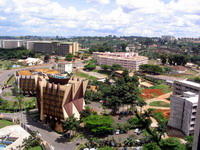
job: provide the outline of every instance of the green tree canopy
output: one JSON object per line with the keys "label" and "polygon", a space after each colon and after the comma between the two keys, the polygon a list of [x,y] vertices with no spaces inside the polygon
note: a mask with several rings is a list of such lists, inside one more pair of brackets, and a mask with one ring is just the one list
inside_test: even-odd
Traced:
{"label": "green tree canopy", "polygon": [[84,66],[84,70],[90,70],[91,71],[95,69],[96,67],[96,65],[94,64],[88,64]]}
{"label": "green tree canopy", "polygon": [[72,61],[73,59],[73,54],[69,53],[65,56],[65,59],[68,61]]}
{"label": "green tree canopy", "polygon": [[63,128],[64,132],[71,131],[76,131],[79,126],[80,122],[77,120],[78,119],[73,116],[75,115],[72,115],[68,117],[63,123]]}
{"label": "green tree canopy", "polygon": [[184,144],[182,144],[180,140],[176,138],[171,137],[166,139],[161,140],[160,145],[161,149],[164,150],[186,150],[186,148]]}
{"label": "green tree canopy", "polygon": [[156,65],[146,64],[141,65],[139,66],[139,70],[146,73],[155,74],[159,74],[163,73],[163,70],[160,66]]}
{"label": "green tree canopy", "polygon": [[158,147],[157,143],[151,142],[153,143],[150,143],[143,145],[143,150],[161,150],[159,146]]}
{"label": "green tree canopy", "polygon": [[100,66],[102,68],[100,69],[107,70],[111,68],[111,66],[103,64]]}
{"label": "green tree canopy", "polygon": [[83,118],[83,122],[85,123],[85,127],[92,133],[95,135],[105,135],[111,133],[113,130],[112,126],[113,122],[113,119],[109,116],[93,115],[91,115],[85,118]]}

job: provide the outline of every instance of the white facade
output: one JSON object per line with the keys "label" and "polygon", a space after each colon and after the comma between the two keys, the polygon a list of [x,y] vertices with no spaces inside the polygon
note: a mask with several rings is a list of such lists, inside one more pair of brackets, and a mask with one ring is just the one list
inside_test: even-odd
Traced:
{"label": "white facade", "polygon": [[113,53],[107,52],[103,53],[99,52],[94,52],[93,54],[93,58],[96,60],[99,65],[105,64],[110,66],[114,64],[118,64],[125,68],[132,70],[138,70],[140,65],[144,64],[148,64],[148,58],[143,56],[138,56],[138,53],[132,52],[119,52]]}
{"label": "white facade", "polygon": [[174,81],[173,86],[173,95],[181,95],[185,92],[189,91],[195,93],[199,93],[200,91],[200,84],[198,83],[197,83],[190,81],[185,80],[179,81],[175,80],[177,81]]}
{"label": "white facade", "polygon": [[191,92],[184,92],[183,95],[171,95],[170,100],[170,118],[168,124],[170,126],[183,131],[186,135],[190,135],[194,133],[194,129],[196,118],[197,107],[199,98],[199,95]]}
{"label": "white facade", "polygon": [[58,63],[54,65],[55,69],[61,73],[66,73],[64,72],[72,73],[72,69],[73,69],[72,63],[68,63],[62,62],[64,63]]}
{"label": "white facade", "polygon": [[15,48],[23,46],[25,46],[25,42],[22,40],[2,40],[0,45],[2,45],[0,47],[3,48],[8,49]]}
{"label": "white facade", "polygon": [[170,126],[183,131],[186,135],[189,135],[194,133],[194,127],[196,123],[197,113],[197,108],[199,99],[200,85],[200,84],[193,82],[185,80],[181,81],[174,81],[173,86],[173,95],[171,95],[170,100],[171,101],[170,106],[170,118],[168,124]]}

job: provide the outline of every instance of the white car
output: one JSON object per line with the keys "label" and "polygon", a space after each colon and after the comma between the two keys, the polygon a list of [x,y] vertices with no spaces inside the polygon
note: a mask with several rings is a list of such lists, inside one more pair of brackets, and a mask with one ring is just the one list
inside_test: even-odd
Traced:
{"label": "white car", "polygon": [[116,133],[117,135],[120,134],[120,130],[116,130]]}
{"label": "white car", "polygon": [[142,147],[140,146],[135,149],[137,150],[142,150]]}
{"label": "white car", "polygon": [[134,133],[138,133],[140,131],[137,127],[134,131]]}

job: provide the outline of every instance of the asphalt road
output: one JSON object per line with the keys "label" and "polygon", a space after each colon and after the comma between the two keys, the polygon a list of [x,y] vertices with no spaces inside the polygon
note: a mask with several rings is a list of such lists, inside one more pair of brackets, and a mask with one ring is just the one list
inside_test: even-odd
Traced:
{"label": "asphalt road", "polygon": [[76,141],[70,143],[66,142],[66,138],[63,136],[59,134],[58,134],[52,130],[44,124],[37,122],[33,121],[34,115],[26,115],[26,114],[22,112],[20,113],[1,113],[6,117],[16,119],[18,119],[22,121],[22,123],[26,125],[25,129],[28,128],[29,128],[33,131],[38,131],[41,138],[48,142],[52,149],[53,150],[75,150],[77,146],[76,144],[82,142],[81,139],[77,139]]}

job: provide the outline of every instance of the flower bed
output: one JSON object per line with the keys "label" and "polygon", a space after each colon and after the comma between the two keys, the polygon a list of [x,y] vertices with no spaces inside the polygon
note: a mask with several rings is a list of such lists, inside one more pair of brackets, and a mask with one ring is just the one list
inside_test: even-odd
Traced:
{"label": "flower bed", "polygon": [[170,115],[170,110],[169,109],[167,110],[157,109],[153,111],[153,113],[160,112],[162,112],[164,116],[168,119],[169,119]]}
{"label": "flower bed", "polygon": [[165,94],[159,89],[145,89],[143,90],[142,90],[141,94],[139,96],[143,98],[144,100],[157,97],[158,96]]}

